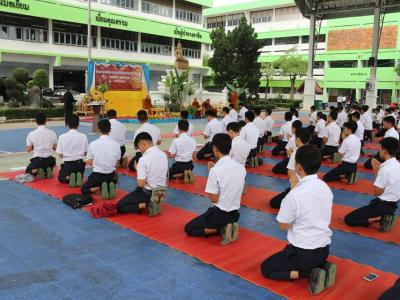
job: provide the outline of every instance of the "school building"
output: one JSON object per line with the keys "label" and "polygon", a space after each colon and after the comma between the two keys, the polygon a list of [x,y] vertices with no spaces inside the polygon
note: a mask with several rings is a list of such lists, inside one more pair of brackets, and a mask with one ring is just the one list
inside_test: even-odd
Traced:
{"label": "school building", "polygon": [[[203,8],[211,6],[213,0],[92,0],[91,5],[92,58],[97,61],[116,62],[144,63],[149,65],[151,80],[150,90],[157,90],[157,84],[168,69],[173,69],[176,45],[180,40],[184,56],[188,59],[196,88],[201,87],[201,77],[208,73],[208,68],[204,67],[202,61],[205,45],[210,44],[209,31],[203,27]],[[32,76],[33,71],[40,67],[49,71],[50,87],[70,85],[76,90],[83,92],[88,53],[88,1],[78,0],[0,0],[0,77],[9,76],[15,67],[26,67]]]}
{"label": "school building", "polygon": [[[317,36],[314,76],[324,93],[316,98],[327,102],[335,102],[338,96],[350,96],[356,100],[364,99],[365,93],[366,81],[370,74],[369,59],[371,55],[372,39],[373,16],[327,20],[319,20],[317,28]],[[243,15],[253,26],[264,44],[261,50],[260,62],[273,62],[288,50],[294,48],[307,60],[310,21],[302,16],[293,0],[255,0],[236,4],[214,7],[205,10],[205,25],[207,29],[213,29],[221,26],[231,31],[239,22]],[[399,37],[400,13],[385,14],[382,19],[384,26],[381,34],[377,76],[378,80],[378,103],[387,103],[400,100],[400,77],[394,70],[395,64],[400,58],[400,46]],[[268,91],[269,97],[288,96],[290,89],[290,83],[288,79],[278,75],[270,82]],[[296,83],[297,88],[304,81],[300,78]],[[210,56],[213,49],[208,48]],[[301,95],[299,94],[295,97],[301,99]],[[261,86],[265,86],[265,82],[261,82]]]}

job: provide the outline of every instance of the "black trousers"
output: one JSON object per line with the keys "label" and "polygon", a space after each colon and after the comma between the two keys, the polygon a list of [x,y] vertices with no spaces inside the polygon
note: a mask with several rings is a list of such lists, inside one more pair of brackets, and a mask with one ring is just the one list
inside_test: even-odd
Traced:
{"label": "black trousers", "polygon": [[312,250],[302,249],[289,244],[281,251],[271,256],[264,261],[261,266],[261,271],[264,277],[276,280],[283,280],[290,281],[290,271],[311,271],[313,268],[322,267],[326,261],[329,254],[329,246]]}
{"label": "black trousers", "polygon": [[380,124],[374,121],[373,122],[373,128],[379,130],[380,130],[381,126]]}
{"label": "black trousers", "polygon": [[199,150],[196,155],[197,159],[201,160],[206,158],[206,155],[210,155],[209,154],[213,155],[213,149],[212,144],[213,143],[209,142],[205,144],[204,147]]}
{"label": "black trousers", "polygon": [[271,150],[273,156],[276,156],[281,154],[281,152],[285,152],[286,154],[286,148],[285,148],[287,144],[287,142],[285,141],[280,140],[276,143],[278,144],[272,149],[272,152]]}
{"label": "black trousers", "polygon": [[253,157],[256,157],[257,155],[257,149],[255,148],[253,149],[251,149],[247,158],[247,160],[248,160]]}
{"label": "black trousers", "polygon": [[287,174],[288,172],[287,166],[289,161],[289,157],[287,157],[285,158],[273,166],[272,171],[273,173],[278,174]]}
{"label": "black trousers", "polygon": [[367,169],[372,170],[372,158],[374,158],[378,160],[379,162],[383,162],[383,160],[380,156],[378,151],[373,157],[367,158],[369,159],[364,162],[364,167]]}
{"label": "black trousers", "polygon": [[336,167],[337,168],[332,169],[324,175],[323,180],[326,182],[332,181],[339,180],[341,179],[341,175],[348,175],[357,171],[357,163],[352,163],[344,162],[344,161],[340,164]]}
{"label": "black trousers", "polygon": [[122,159],[124,156],[126,152],[126,148],[124,144],[123,146],[120,146],[121,156],[121,157],[120,161],[122,161]]}
{"label": "black trousers", "polygon": [[144,203],[148,203],[150,200],[152,191],[142,188],[137,187],[133,192],[132,192],[123,197],[117,204],[117,209],[118,213],[140,213],[139,204]]}
{"label": "black trousers", "polygon": [[187,235],[197,237],[205,237],[205,229],[214,229],[221,230],[225,226],[230,223],[234,223],[238,221],[240,216],[239,211],[237,210],[229,212],[222,211],[222,210],[215,206],[208,209],[205,213],[195,218],[185,225],[184,229]]}
{"label": "black trousers", "polygon": [[324,139],[317,137],[319,136],[313,136],[313,137],[310,142],[309,144],[313,145],[320,149],[322,148],[323,140]]}
{"label": "black trousers", "polygon": [[84,195],[88,195],[92,193],[90,189],[92,188],[99,187],[101,186],[103,182],[107,182],[108,183],[112,182],[116,182],[116,174],[115,172],[108,174],[94,172],[92,173],[91,173],[87,180],[81,187],[81,193]]}
{"label": "black trousers", "polygon": [[378,299],[379,300],[397,300],[399,299],[400,291],[400,278],[398,278],[394,285],[383,293]]}
{"label": "black trousers", "polygon": [[281,209],[280,208],[282,201],[287,195],[290,192],[291,188],[289,187],[286,189],[281,193],[275,196],[269,201],[269,205],[273,208],[277,209]]}
{"label": "black trousers", "polygon": [[264,135],[263,137],[259,137],[258,140],[257,145],[260,146],[264,145],[266,141],[266,139]]}
{"label": "black trousers", "polygon": [[83,176],[85,169],[85,162],[82,160],[78,160],[76,161],[65,161],[61,166],[58,177],[58,180],[63,183],[68,183],[70,179],[66,179],[66,177],[69,177],[71,173],[81,173]]}
{"label": "black trousers", "polygon": [[35,157],[30,160],[30,162],[25,171],[27,173],[32,174],[32,170],[40,169],[44,169],[46,173],[46,169],[49,167],[52,168],[56,165],[56,161],[54,157],[50,156],[45,158],[39,157]]}
{"label": "black trousers", "polygon": [[194,168],[193,162],[191,161],[189,162],[175,162],[171,167],[169,171],[169,179],[173,179],[173,176],[178,174],[182,174],[187,170],[193,170]]}
{"label": "black trousers", "polygon": [[130,161],[128,165],[129,170],[134,171],[136,171],[135,166],[134,166],[136,161],[137,164],[139,160],[142,156],[142,153],[138,151],[137,151],[135,155]]}
{"label": "black trousers", "polygon": [[366,206],[357,209],[346,215],[344,221],[349,226],[359,226],[368,227],[369,225],[368,219],[371,218],[378,217],[386,215],[393,215],[397,208],[397,202],[385,201],[378,199],[380,198],[375,198]]}
{"label": "black trousers", "polygon": [[368,140],[372,141],[372,130],[364,130],[364,141],[368,141]]}
{"label": "black trousers", "polygon": [[307,128],[309,131],[311,135],[313,135],[315,128],[315,126],[313,125],[309,125]]}
{"label": "black trousers", "polygon": [[321,155],[322,157],[326,156],[330,156],[337,152],[338,152],[338,147],[336,146],[332,146],[326,145],[322,148],[321,153]]}

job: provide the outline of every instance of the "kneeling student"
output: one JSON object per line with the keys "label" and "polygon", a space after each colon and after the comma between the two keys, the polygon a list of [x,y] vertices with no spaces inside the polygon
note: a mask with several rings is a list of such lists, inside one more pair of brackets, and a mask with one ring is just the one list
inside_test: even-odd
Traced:
{"label": "kneeling student", "polygon": [[241,164],[232,159],[229,155],[231,148],[231,138],[226,134],[216,134],[213,139],[213,149],[214,155],[217,161],[215,165],[209,164],[210,170],[205,190],[208,194],[210,200],[214,205],[203,214],[195,218],[185,225],[185,231],[189,236],[200,237],[204,237],[213,234],[222,234],[222,239],[221,244],[225,245],[238,239],[238,227],[237,222],[239,218],[239,211],[241,199],[246,173],[245,167]]}
{"label": "kneeling student", "polygon": [[33,152],[33,157],[27,167],[25,172],[34,176],[38,175],[40,179],[41,178],[52,178],[52,170],[56,163],[56,159],[52,156],[53,152],[56,148],[57,140],[57,136],[55,132],[51,130],[46,127],[46,123],[47,119],[44,113],[38,112],[35,118],[38,126],[35,130],[29,133],[26,139],[26,143],[27,147],[26,149],[28,153]]}
{"label": "kneeling student", "polygon": [[109,120],[111,124],[111,130],[109,136],[120,145],[121,157],[117,164],[117,168],[118,167],[126,168],[128,165],[128,158],[124,156],[126,152],[126,146],[125,148],[126,140],[126,130],[127,132],[125,125],[118,121],[117,118],[117,112],[112,109],[107,111],[107,117]]}
{"label": "kneeling student", "polygon": [[115,171],[117,162],[121,157],[120,147],[118,143],[113,140],[109,135],[111,128],[111,122],[107,119],[101,119],[98,123],[98,129],[100,130],[101,136],[96,140],[90,143],[87,156],[87,166],[93,166],[93,171],[81,188],[81,193],[84,195],[88,195],[96,192],[101,189],[102,199],[111,199],[115,197],[115,184],[117,180],[117,176]]}
{"label": "kneeling student", "polygon": [[70,187],[82,186],[82,180],[85,169],[85,164],[84,159],[88,151],[88,140],[86,135],[78,131],[79,123],[79,116],[73,114],[68,117],[66,121],[69,128],[68,132],[61,135],[58,140],[56,151],[58,153],[59,157],[63,159],[63,163],[59,172],[58,180],[63,183],[69,183]]}
{"label": "kneeling student", "polygon": [[295,156],[295,166],[296,172],[301,178],[296,185],[283,200],[277,218],[280,229],[288,231],[287,236],[289,244],[281,251],[267,258],[261,265],[261,272],[268,279],[291,281],[301,278],[309,278],[310,284],[309,289],[312,294],[317,295],[334,284],[336,272],[336,266],[327,261],[332,232],[329,227],[331,219],[333,195],[328,185],[318,178],[317,173],[321,164],[320,151],[312,145],[305,145],[298,149]]}
{"label": "kneeling student", "polygon": [[[189,127],[187,131],[187,135],[190,136],[194,135],[193,134],[193,125],[192,123],[188,121],[189,116],[189,112],[186,110],[182,110],[180,113],[181,120],[184,120],[188,122],[189,123]],[[179,130],[178,125],[177,123],[173,131],[173,134],[174,132],[176,138],[179,137]]]}
{"label": "kneeling student", "polygon": [[153,192],[160,188],[166,188],[167,183],[168,161],[166,154],[153,144],[152,138],[148,132],[141,132],[136,137],[134,141],[134,146],[140,150],[143,155],[137,165],[137,188],[132,192],[123,197],[118,203],[105,203],[100,207],[93,207],[91,211],[94,217],[107,217],[112,216],[118,213],[138,213],[147,208],[150,216],[154,216],[160,214],[160,203],[156,203],[151,200]]}
{"label": "kneeling student", "polygon": [[240,135],[244,141],[245,140],[249,145],[251,149],[247,161],[248,159],[248,164],[252,167],[258,166],[260,161],[262,163],[261,159],[259,160],[257,156],[257,146],[259,135],[259,130],[255,124],[253,122],[255,118],[255,113],[252,111],[246,111],[245,114],[245,126],[241,129],[240,134]]}
{"label": "kneeling student", "polygon": [[372,164],[374,172],[377,174],[374,184],[374,191],[376,198],[371,201],[369,205],[359,208],[345,216],[345,223],[349,226],[359,226],[368,227],[372,223],[380,223],[380,231],[385,232],[390,231],[394,226],[396,217],[395,213],[400,199],[400,163],[395,159],[396,152],[399,147],[399,141],[395,138],[389,137],[384,139],[380,142],[381,148],[379,153],[384,162],[382,163],[375,159],[372,159]]}
{"label": "kneeling student", "polygon": [[338,154],[342,161],[336,168],[332,169],[324,175],[323,180],[326,182],[340,180],[343,178],[347,178],[349,184],[353,184],[357,179],[357,162],[360,156],[361,142],[359,138],[354,134],[357,130],[357,123],[353,121],[349,121],[344,124],[344,129],[342,135],[343,142],[338,152]]}
{"label": "kneeling student", "polygon": [[[269,205],[273,208],[279,209],[282,201],[290,191],[297,183],[298,177],[295,171],[295,157],[297,149],[304,145],[308,144],[311,135],[309,128],[300,128],[296,130],[295,141],[295,149],[291,152],[289,160],[287,164],[287,169],[289,178],[290,186],[286,190],[279,194],[275,196],[269,201]],[[294,122],[300,122],[298,119],[297,121]]]}
{"label": "kneeling student", "polygon": [[292,117],[292,113],[290,112],[286,112],[284,118],[286,122],[285,124],[280,127],[279,134],[278,133],[279,139],[276,146],[271,150],[272,155],[275,156],[279,155],[283,155],[287,154],[285,148],[291,136]]}
{"label": "kneeling student", "polygon": [[173,140],[170,146],[169,151],[169,156],[175,158],[175,163],[171,167],[169,171],[169,179],[174,179],[183,178],[185,183],[194,183],[194,176],[192,172],[194,166],[192,160],[194,151],[196,150],[196,146],[197,144],[195,139],[188,135],[189,124],[187,120],[179,120],[178,125],[179,137]]}
{"label": "kneeling student", "polygon": [[213,155],[212,145],[212,141],[214,136],[219,133],[223,133],[224,131],[223,125],[221,123],[217,118],[217,115],[215,111],[211,110],[207,110],[205,113],[206,116],[208,121],[203,133],[204,138],[207,139],[207,142],[202,149],[199,150],[196,155],[197,159],[199,160],[211,158]]}
{"label": "kneeling student", "polygon": [[336,122],[338,114],[339,113],[335,110],[328,115],[328,119],[323,136],[323,140],[325,144],[322,149],[321,152],[322,159],[331,158],[333,161],[338,162],[333,159],[335,155],[338,151],[339,142],[341,134],[341,129],[337,123]]}
{"label": "kneeling student", "polygon": [[232,141],[231,149],[229,154],[232,159],[238,162],[244,166],[245,166],[251,149],[249,145],[240,135],[240,128],[239,123],[235,122],[232,122],[228,124],[227,128],[227,132],[230,137],[231,137]]}

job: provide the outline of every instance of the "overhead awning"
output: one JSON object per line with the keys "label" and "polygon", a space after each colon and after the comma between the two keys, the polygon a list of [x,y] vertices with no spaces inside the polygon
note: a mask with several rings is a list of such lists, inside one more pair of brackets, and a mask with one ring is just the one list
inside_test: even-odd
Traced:
{"label": "overhead awning", "polygon": [[374,14],[374,8],[378,5],[388,13],[400,12],[400,0],[294,0],[299,9],[304,17],[308,18],[311,14],[315,14],[323,19],[332,19],[372,15]]}
{"label": "overhead awning", "polygon": [[[324,94],[322,89],[318,83],[319,82],[315,82],[315,94],[320,95]],[[304,92],[304,88],[305,84],[303,81],[299,87],[298,87],[297,91],[298,93],[302,93]]]}

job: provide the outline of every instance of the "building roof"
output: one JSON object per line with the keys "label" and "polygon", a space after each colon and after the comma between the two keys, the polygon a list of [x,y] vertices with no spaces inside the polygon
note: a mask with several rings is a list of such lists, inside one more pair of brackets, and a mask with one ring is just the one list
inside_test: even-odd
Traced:
{"label": "building roof", "polygon": [[205,16],[223,15],[231,13],[241,12],[249,10],[255,10],[266,9],[274,7],[285,6],[290,5],[294,5],[294,0],[252,0],[250,1],[244,2],[230,5],[218,6],[213,7],[205,10],[204,13]]}
{"label": "building roof", "polygon": [[[361,16],[373,15],[375,6],[376,0],[319,0],[315,1],[307,0],[294,0],[304,17],[309,17],[312,10],[314,9],[310,6],[312,2],[316,3],[316,6],[314,10],[320,16],[324,19],[333,19],[350,17]],[[379,0],[381,3],[381,7],[386,9],[386,12],[389,13],[400,12],[400,0]]]}
{"label": "building roof", "polygon": [[193,3],[198,4],[204,7],[212,7],[213,5],[213,0],[186,0],[184,1]]}

